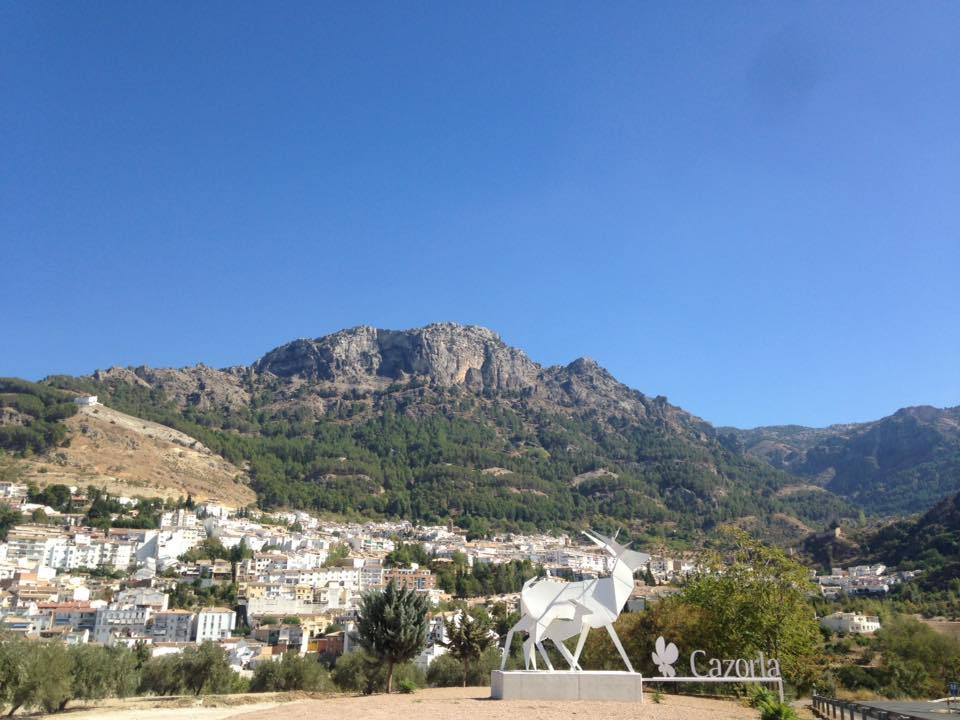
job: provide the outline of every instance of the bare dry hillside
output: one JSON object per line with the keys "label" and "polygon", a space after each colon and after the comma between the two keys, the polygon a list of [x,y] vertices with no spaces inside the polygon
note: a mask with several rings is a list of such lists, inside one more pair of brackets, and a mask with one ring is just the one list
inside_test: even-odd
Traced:
{"label": "bare dry hillside", "polygon": [[256,500],[253,491],[241,481],[243,473],[240,469],[209,450],[195,439],[171,428],[122,413],[105,406],[84,407],[74,416],[65,421],[70,433],[69,447],[55,449],[42,457],[24,461],[24,479],[42,485],[60,483],[85,487],[92,484],[118,494],[169,497],[192,495],[198,500],[214,500],[233,507],[244,506]]}

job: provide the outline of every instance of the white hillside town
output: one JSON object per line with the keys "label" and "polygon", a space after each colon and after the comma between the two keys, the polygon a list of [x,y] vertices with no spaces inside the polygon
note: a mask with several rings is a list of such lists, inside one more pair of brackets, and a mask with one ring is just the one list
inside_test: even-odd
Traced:
{"label": "white hillside town", "polygon": [[[524,659],[532,667],[541,642],[581,635],[581,628],[597,627],[610,633],[617,611],[638,611],[675,591],[684,578],[700,569],[695,554],[668,556],[628,551],[610,539],[591,535],[591,541],[567,534],[495,535],[487,539],[468,539],[466,532],[453,526],[417,526],[405,521],[355,523],[321,520],[303,511],[265,513],[231,508],[214,502],[188,503],[160,513],[157,528],[89,527],[84,516],[26,502],[27,486],[0,482],[0,502],[23,514],[23,522],[13,526],[0,546],[0,631],[32,640],[57,640],[68,644],[145,645],[153,656],[168,655],[210,640],[224,648],[237,672],[247,672],[288,652],[336,657],[357,648],[355,628],[359,603],[365,592],[384,588],[390,582],[425,595],[434,611],[428,645],[414,663],[423,670],[446,652],[443,620],[452,614],[443,604],[452,598],[436,575],[446,565],[475,570],[525,560],[555,578],[592,583],[614,571],[619,579],[616,602],[581,626],[564,618],[577,616],[578,599],[568,610],[558,607],[557,621],[530,636]],[[814,579],[824,596],[885,591],[913,574],[892,572],[882,565],[837,569]],[[874,632],[877,619],[839,612],[822,620],[824,627],[843,633]],[[388,556],[402,545],[419,545],[430,558],[430,568],[414,562],[391,563]],[[520,610],[520,587],[513,592],[468,598],[470,605],[501,603],[510,611]],[[77,508],[85,504],[84,490],[69,487]],[[112,498],[125,508],[136,507],[140,499]],[[210,545],[219,549],[217,558],[204,553]],[[579,667],[576,656],[569,657],[571,667]],[[40,509],[44,520],[34,521]],[[616,547],[620,560],[609,552]]]}

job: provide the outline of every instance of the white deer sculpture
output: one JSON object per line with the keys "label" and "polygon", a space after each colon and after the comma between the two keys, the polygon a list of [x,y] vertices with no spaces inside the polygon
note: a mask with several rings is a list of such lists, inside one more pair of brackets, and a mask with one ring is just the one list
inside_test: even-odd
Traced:
{"label": "white deer sculpture", "polygon": [[[605,577],[575,582],[565,582],[549,577],[538,577],[525,582],[521,592],[521,618],[508,632],[502,658],[501,669],[505,667],[514,633],[518,631],[529,633],[523,647],[525,669],[537,670],[534,646],[541,654],[549,670],[554,669],[542,642],[551,639],[572,670],[580,670],[579,659],[588,633],[591,628],[605,627],[629,671],[635,672],[613,626],[634,588],[634,572],[649,562],[650,555],[629,550],[612,539],[592,532],[583,533],[614,559],[610,574]],[[576,651],[572,655],[563,641],[579,634]]]}

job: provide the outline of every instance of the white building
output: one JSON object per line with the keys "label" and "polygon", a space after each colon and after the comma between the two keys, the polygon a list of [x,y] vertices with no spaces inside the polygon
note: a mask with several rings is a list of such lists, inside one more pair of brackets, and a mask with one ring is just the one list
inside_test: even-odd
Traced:
{"label": "white building", "polygon": [[98,396],[93,395],[91,396],[83,396],[74,398],[73,402],[77,405],[82,406],[93,406],[98,404]]}
{"label": "white building", "polygon": [[167,611],[168,607],[169,598],[168,594],[160,590],[146,587],[132,587],[119,592],[115,597],[115,602],[125,605],[135,605],[150,606],[156,612],[162,612]]}
{"label": "white building", "polygon": [[194,528],[198,526],[197,516],[195,512],[180,507],[179,509],[162,513],[160,523],[162,528]]}
{"label": "white building", "polygon": [[97,608],[93,637],[94,642],[102,644],[111,644],[115,638],[121,638],[142,637],[146,635],[147,624],[152,614],[152,609],[148,606],[114,606]]}
{"label": "white building", "polygon": [[186,610],[168,610],[154,614],[151,632],[154,642],[171,642],[184,643],[192,640],[195,617],[194,613]]}
{"label": "white building", "polygon": [[383,583],[383,574],[384,568],[382,562],[379,558],[375,559],[366,558],[360,572],[360,590],[365,591],[382,587]]}
{"label": "white building", "polygon": [[217,641],[230,637],[236,626],[236,613],[232,610],[222,607],[214,607],[201,609],[196,616],[194,630],[194,639],[198,644],[208,640]]}
{"label": "white building", "polygon": [[855,613],[847,613],[837,612],[819,619],[821,626],[834,632],[848,634],[869,634],[877,631],[881,627],[878,616],[867,616]]}

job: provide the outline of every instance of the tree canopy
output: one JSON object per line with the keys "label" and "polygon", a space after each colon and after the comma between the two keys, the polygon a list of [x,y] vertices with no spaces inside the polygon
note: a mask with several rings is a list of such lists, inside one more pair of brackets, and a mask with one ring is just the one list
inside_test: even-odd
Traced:
{"label": "tree canopy", "polygon": [[427,615],[428,605],[426,596],[411,589],[399,588],[391,581],[383,591],[373,591],[364,595],[361,600],[357,627],[360,643],[366,651],[387,665],[386,692],[391,691],[394,666],[412,659],[425,648],[428,629]]}

